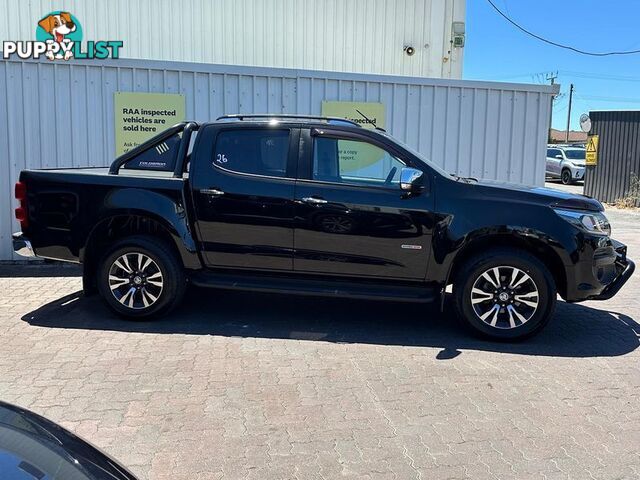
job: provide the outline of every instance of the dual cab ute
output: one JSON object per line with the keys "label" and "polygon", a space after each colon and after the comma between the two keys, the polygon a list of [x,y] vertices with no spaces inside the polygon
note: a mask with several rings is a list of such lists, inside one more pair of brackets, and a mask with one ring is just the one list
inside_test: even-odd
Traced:
{"label": "dual cab ute", "polygon": [[84,292],[98,291],[111,309],[131,319],[154,318],[178,305],[189,283],[217,288],[426,302],[443,299],[446,286],[452,285],[456,315],[474,332],[496,339],[515,340],[537,333],[552,317],[558,292],[568,302],[611,298],[633,274],[634,263],[626,257],[626,247],[610,238],[610,227],[598,200],[548,189],[478,181],[449,174],[382,131],[366,129],[343,119],[276,115],[234,115],[207,124],[185,123],[175,126],[115,160],[111,167],[22,171],[15,192],[20,205],[15,212],[23,231],[14,235],[14,248],[17,253],[84,264]]}

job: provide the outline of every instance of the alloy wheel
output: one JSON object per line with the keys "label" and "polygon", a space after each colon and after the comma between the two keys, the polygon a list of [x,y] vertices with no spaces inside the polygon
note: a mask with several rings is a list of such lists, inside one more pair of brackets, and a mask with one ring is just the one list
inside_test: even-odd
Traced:
{"label": "alloy wheel", "polygon": [[156,303],[162,292],[164,284],[162,273],[157,263],[147,255],[139,252],[131,252],[122,255],[113,262],[109,270],[108,279],[109,287],[114,297],[123,305],[135,310],[147,308]]}
{"label": "alloy wheel", "polygon": [[512,266],[497,266],[489,269],[478,276],[473,285],[470,296],[473,309],[478,318],[489,326],[500,329],[511,329],[519,327],[531,319],[537,310],[540,298],[537,286],[533,279],[524,271]]}

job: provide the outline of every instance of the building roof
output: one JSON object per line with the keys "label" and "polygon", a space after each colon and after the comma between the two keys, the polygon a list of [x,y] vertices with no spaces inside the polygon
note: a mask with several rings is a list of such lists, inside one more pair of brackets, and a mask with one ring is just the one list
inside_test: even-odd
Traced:
{"label": "building roof", "polygon": [[[587,133],[580,131],[573,131],[573,130],[569,132],[569,142],[583,143],[587,141]],[[566,142],[566,130],[551,129],[550,134],[550,140],[553,142]]]}

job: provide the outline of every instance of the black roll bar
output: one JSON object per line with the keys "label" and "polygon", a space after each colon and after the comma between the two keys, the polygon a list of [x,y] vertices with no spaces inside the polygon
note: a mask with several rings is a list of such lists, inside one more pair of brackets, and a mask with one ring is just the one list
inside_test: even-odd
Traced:
{"label": "black roll bar", "polygon": [[111,163],[108,174],[117,175],[121,167],[130,160],[179,132],[183,132],[178,150],[176,154],[176,160],[173,175],[175,177],[181,177],[183,172],[184,162],[190,141],[192,132],[197,130],[200,126],[195,122],[181,122],[158,134],[138,146],[118,157]]}
{"label": "black roll bar", "polygon": [[184,164],[188,150],[191,138],[193,132],[198,130],[199,126],[196,122],[188,122],[184,128],[181,140],[177,154],[177,158],[175,163],[173,177],[176,178],[181,178],[184,171]]}

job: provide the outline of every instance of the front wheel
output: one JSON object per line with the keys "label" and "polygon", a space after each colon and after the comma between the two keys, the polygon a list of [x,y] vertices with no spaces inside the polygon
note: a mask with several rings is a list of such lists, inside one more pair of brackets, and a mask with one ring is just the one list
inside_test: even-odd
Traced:
{"label": "front wheel", "polygon": [[458,316],[466,326],[476,333],[489,338],[499,340],[520,340],[536,334],[549,322],[555,308],[557,291],[554,280],[545,265],[536,258],[526,252],[506,248],[493,250],[469,259],[458,273],[454,288],[455,305]]}
{"label": "front wheel", "polygon": [[561,176],[561,180],[564,185],[569,185],[573,183],[572,172],[568,169],[564,169],[562,172]]}
{"label": "front wheel", "polygon": [[134,236],[120,240],[114,245],[111,251],[104,256],[98,270],[98,288],[107,305],[117,313],[131,319],[144,319],[166,313],[177,305],[182,299],[186,285],[183,268],[176,256],[165,243],[152,237],[142,236]]}

